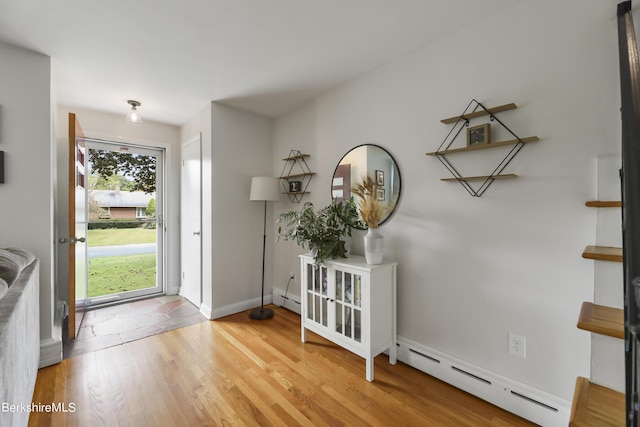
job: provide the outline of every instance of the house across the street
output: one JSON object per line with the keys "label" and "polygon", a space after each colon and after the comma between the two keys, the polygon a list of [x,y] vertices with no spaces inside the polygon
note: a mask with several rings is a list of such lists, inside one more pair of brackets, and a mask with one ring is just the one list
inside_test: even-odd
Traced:
{"label": "house across the street", "polygon": [[146,212],[147,207],[150,201],[155,198],[155,193],[147,194],[140,191],[129,192],[129,191],[114,190],[93,190],[89,192],[89,198],[94,200],[96,204],[100,207],[99,213],[90,209],[90,219],[144,219],[147,217]]}

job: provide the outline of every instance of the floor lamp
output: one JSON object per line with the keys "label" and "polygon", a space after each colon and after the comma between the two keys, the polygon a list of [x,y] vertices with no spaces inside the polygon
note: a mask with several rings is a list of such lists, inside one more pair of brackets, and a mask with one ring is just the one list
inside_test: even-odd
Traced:
{"label": "floor lamp", "polygon": [[264,215],[263,238],[262,265],[261,307],[252,310],[249,317],[256,320],[263,320],[271,318],[275,315],[272,309],[264,308],[264,282],[265,260],[266,234],[266,217],[267,201],[276,201],[280,200],[280,183],[277,178],[267,177],[253,177],[251,185],[250,198],[251,201],[264,201]]}

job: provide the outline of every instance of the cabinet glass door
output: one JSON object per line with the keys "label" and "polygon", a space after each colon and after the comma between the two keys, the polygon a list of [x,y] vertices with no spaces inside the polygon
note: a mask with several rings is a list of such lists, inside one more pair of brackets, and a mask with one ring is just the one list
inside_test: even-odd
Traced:
{"label": "cabinet glass door", "polygon": [[307,264],[307,318],[326,327],[328,324],[328,304],[327,275],[327,268],[323,266],[315,268],[313,264]]}
{"label": "cabinet glass door", "polygon": [[335,282],[336,295],[335,316],[336,332],[357,342],[361,342],[361,307],[362,277],[361,275],[335,269]]}

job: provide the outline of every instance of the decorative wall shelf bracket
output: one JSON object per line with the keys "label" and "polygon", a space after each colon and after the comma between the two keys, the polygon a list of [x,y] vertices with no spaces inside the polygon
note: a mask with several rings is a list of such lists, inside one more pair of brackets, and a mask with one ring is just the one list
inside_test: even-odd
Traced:
{"label": "decorative wall shelf bracket", "polygon": [[291,203],[300,203],[304,195],[309,193],[307,190],[312,176],[316,174],[311,171],[306,161],[308,154],[304,154],[297,150],[291,150],[287,158],[282,159],[285,163],[280,175],[280,180],[283,193],[287,195]]}
{"label": "decorative wall shelf bracket", "polygon": [[[425,153],[428,155],[437,157],[453,176],[453,178],[444,178],[443,181],[458,181],[472,197],[480,197],[496,179],[517,178],[516,174],[502,174],[504,170],[526,143],[535,142],[539,140],[538,136],[520,138],[496,116],[497,113],[518,108],[516,104],[512,103],[490,108],[486,107],[473,98],[461,115],[441,120],[442,123],[454,125],[443,141],[435,152]],[[502,147],[513,146],[488,175],[478,176],[463,176],[454,165],[447,156],[452,154],[485,149]],[[480,143],[460,148],[450,148],[460,134],[467,135],[463,130],[469,126],[471,119],[489,115],[490,122],[496,122],[511,135],[512,139],[503,141]],[[480,185],[472,186],[471,181],[479,181]]]}

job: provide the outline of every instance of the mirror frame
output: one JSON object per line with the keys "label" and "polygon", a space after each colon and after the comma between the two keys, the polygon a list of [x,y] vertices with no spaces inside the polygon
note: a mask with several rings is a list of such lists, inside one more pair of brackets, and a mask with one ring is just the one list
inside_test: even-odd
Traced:
{"label": "mirror frame", "polygon": [[[354,151],[362,147],[374,147],[383,151],[389,158],[393,164],[393,168],[396,172],[394,177],[398,183],[398,187],[397,198],[393,207],[384,219],[380,221],[379,227],[383,225],[392,218],[397,210],[401,198],[402,190],[402,180],[399,166],[397,161],[389,151],[380,145],[369,143],[364,143],[351,148],[339,160],[334,171],[330,188],[332,201],[334,198],[333,187],[334,179],[339,167],[345,158]],[[367,170],[367,173],[374,177],[375,177],[375,170],[371,171]],[[357,227],[359,229],[366,230],[366,227],[361,228]]]}

